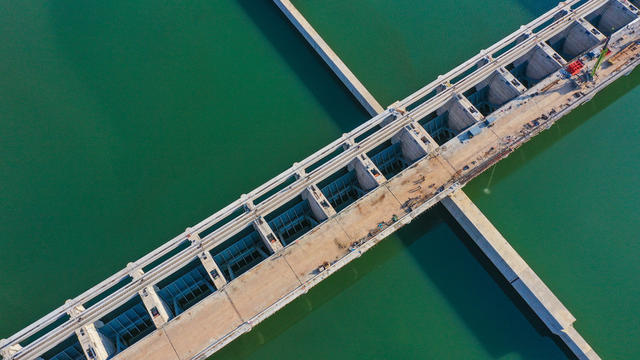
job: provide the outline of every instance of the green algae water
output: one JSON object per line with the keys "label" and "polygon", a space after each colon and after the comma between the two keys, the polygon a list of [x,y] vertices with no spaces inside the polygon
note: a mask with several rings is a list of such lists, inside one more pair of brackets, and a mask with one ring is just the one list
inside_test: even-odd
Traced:
{"label": "green algae water", "polygon": [[[269,0],[177,2],[22,1],[2,5],[0,56],[0,205],[0,336],[5,338],[238,197],[368,118],[358,105]],[[604,359],[640,358],[638,300],[640,296],[637,236],[634,230],[638,217],[638,105],[640,76],[636,73],[619,81],[497,165],[490,185],[488,172],[472,182],[465,190],[578,319],[576,327]],[[564,359],[568,357],[442,208],[436,207],[215,355],[212,359],[439,359]],[[556,4],[552,1],[422,1],[297,1],[296,5],[383,105],[406,96]]]}

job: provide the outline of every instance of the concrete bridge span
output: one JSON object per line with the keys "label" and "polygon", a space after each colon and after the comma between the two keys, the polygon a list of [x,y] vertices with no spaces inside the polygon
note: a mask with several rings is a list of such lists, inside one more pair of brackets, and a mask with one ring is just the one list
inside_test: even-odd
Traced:
{"label": "concrete bridge span", "polygon": [[[203,359],[267,317],[433,205],[450,195],[473,178],[601,89],[638,65],[638,9],[631,3],[615,0],[566,1],[410,96],[383,109],[300,14],[285,0],[274,0],[327,61],[340,78],[372,114],[373,118],[239,199],[11,337],[0,342],[0,352],[5,359],[55,359],[61,354],[87,359]],[[606,12],[605,25],[613,23],[619,28],[608,35],[616,39],[609,63],[593,82],[567,75],[563,67],[579,59],[588,68],[608,37],[600,25]],[[594,352],[583,351],[590,359],[597,358]]]}

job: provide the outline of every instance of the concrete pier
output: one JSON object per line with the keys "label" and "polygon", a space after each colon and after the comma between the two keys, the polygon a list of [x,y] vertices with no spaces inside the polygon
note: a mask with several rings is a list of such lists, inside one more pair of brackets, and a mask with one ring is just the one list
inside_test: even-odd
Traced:
{"label": "concrete pier", "polygon": [[[160,328],[167,322],[168,322],[173,315],[171,311],[162,298],[158,294],[158,290],[156,286],[147,286],[138,292],[139,295],[156,328]],[[144,272],[140,269],[134,269],[131,275],[134,281],[142,279]]]}
{"label": "concrete pier", "polygon": [[528,86],[533,85],[535,81],[538,81],[546,77],[552,73],[565,66],[567,62],[552,48],[545,43],[540,43],[526,55],[513,62],[512,65],[515,69],[523,68],[519,73],[521,82]]}
{"label": "concrete pier", "polygon": [[348,169],[351,170],[353,169],[356,173],[358,181],[365,190],[370,190],[376,188],[387,180],[381,172],[377,168],[373,163],[365,154],[356,158],[349,164]]}
{"label": "concrete pier", "polygon": [[383,108],[329,46],[315,30],[304,17],[293,5],[289,0],[273,0],[276,4],[316,51],[324,60],[345,85],[372,116],[383,112]]}
{"label": "concrete pier", "polygon": [[312,213],[319,221],[323,221],[328,219],[336,214],[335,210],[325,196],[316,185],[311,185],[301,194],[302,198],[308,201],[310,205]]}
{"label": "concrete pier", "polygon": [[[277,235],[273,231],[269,225],[264,219],[263,216],[256,214],[256,219],[252,222],[252,226],[260,236],[263,241],[272,254],[283,248],[283,244],[279,241]],[[255,205],[251,202],[247,202],[245,205],[246,210],[249,212],[255,212]]]}
{"label": "concrete pier", "polygon": [[[215,261],[207,251],[202,251],[198,256],[202,265],[208,274],[210,278],[214,284],[216,288],[220,289],[227,284],[227,281],[223,274],[218,265]],[[187,237],[193,245],[197,247],[202,248],[202,240],[198,234],[193,232],[189,227],[184,231],[188,234]]]}
{"label": "concrete pier", "polygon": [[283,244],[279,241],[277,236],[270,227],[261,215],[253,223],[253,228],[257,231],[264,242],[268,247],[273,254],[283,248]]}
{"label": "concrete pier", "polygon": [[571,61],[579,54],[595,46],[600,42],[605,40],[603,35],[597,31],[595,33],[590,30],[595,29],[593,26],[582,19],[579,19],[564,31],[556,35],[546,42],[567,61]]}
{"label": "concrete pier", "polygon": [[469,235],[472,239],[550,330],[554,334],[561,338],[578,359],[593,360],[601,359],[596,353],[574,328],[573,324],[576,319],[513,248],[485,216],[462,191],[458,191],[445,198],[441,202]]}
{"label": "concrete pier", "polygon": [[[78,328],[75,332],[79,342],[87,359],[102,360],[107,360],[111,354],[115,353],[115,348],[114,344],[96,329],[96,325],[92,323]],[[82,306],[77,306],[69,312],[70,318],[77,318],[86,309]]]}
{"label": "concrete pier", "polygon": [[423,127],[416,122],[415,122],[404,127],[402,131],[395,135],[392,139],[392,143],[400,143],[402,151],[405,157],[411,161],[415,161],[427,155],[436,149],[437,145],[435,141],[430,137]]}
{"label": "concrete pier", "polygon": [[203,266],[206,270],[217,289],[221,288],[228,283],[220,269],[211,256],[206,252],[202,252],[198,256]]}

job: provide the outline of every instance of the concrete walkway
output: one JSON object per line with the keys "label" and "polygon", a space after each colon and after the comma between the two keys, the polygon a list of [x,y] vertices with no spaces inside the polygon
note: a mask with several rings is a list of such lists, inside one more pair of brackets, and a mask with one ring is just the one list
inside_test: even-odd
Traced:
{"label": "concrete walkway", "polygon": [[457,191],[441,201],[441,202],[449,211],[478,246],[544,323],[550,331],[561,338],[578,359],[596,360],[600,358],[596,353],[574,328],[573,324],[576,319],[513,248],[485,216],[462,191]]}
{"label": "concrete walkway", "polygon": [[367,110],[372,117],[384,111],[382,107],[349,69],[346,65],[329,46],[315,30],[299,11],[293,5],[289,0],[274,0],[275,4],[279,7],[292,23],[340,79],[362,105]]}

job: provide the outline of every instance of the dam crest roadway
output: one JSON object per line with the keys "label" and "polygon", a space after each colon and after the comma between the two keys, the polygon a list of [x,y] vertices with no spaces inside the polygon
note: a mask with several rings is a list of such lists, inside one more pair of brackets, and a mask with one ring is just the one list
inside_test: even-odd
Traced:
{"label": "dam crest roadway", "polygon": [[[573,327],[573,316],[460,189],[465,184],[621,76],[631,73],[639,61],[639,1],[603,0],[566,1],[444,75],[384,110],[289,0],[273,0],[373,118],[212,215],[59,308],[0,343],[0,353],[4,359],[204,359],[247,331],[440,201],[545,324],[580,359],[599,359],[597,354]],[[597,69],[606,51],[606,62],[591,76],[591,69]]]}

